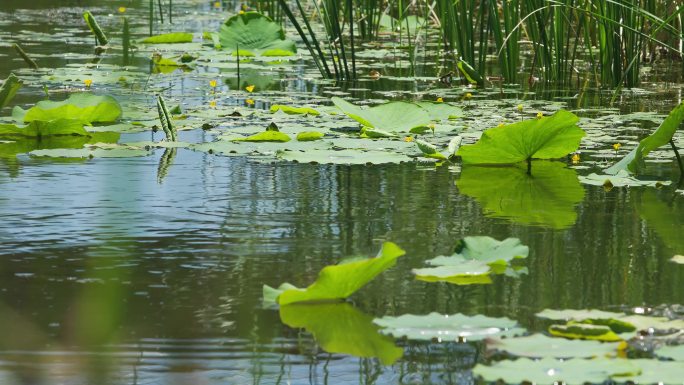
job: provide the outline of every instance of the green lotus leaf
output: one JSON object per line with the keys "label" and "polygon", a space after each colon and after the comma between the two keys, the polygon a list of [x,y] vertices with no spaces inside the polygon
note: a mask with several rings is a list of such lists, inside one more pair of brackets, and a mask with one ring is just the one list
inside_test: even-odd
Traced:
{"label": "green lotus leaf", "polygon": [[633,177],[625,170],[620,170],[614,175],[601,175],[593,173],[586,176],[580,176],[579,179],[581,183],[599,186],[603,186],[607,188],[629,186],[651,186],[653,187],[661,185],[667,185],[671,183],[670,181],[652,181],[640,180]]}
{"label": "green lotus leaf", "polygon": [[322,349],[330,353],[342,353],[365,358],[378,357],[383,365],[391,365],[403,355],[403,350],[395,345],[393,339],[383,335],[378,332],[379,327],[372,323],[373,319],[347,303],[326,303],[324,304],[288,304],[280,307],[280,318],[283,323],[293,328],[303,328],[310,332]]}
{"label": "green lotus leaf", "polygon": [[[491,273],[491,267],[486,263],[479,261],[464,261],[456,265],[443,265],[436,267],[413,269],[412,271],[416,276],[417,279],[429,282],[445,281],[451,278],[470,278],[478,276],[487,275]],[[481,282],[465,280],[463,284],[481,283]],[[486,279],[484,283],[491,283],[491,279]],[[452,284],[457,282],[452,280]]]}
{"label": "green lotus leaf", "polygon": [[475,341],[487,338],[518,335],[524,333],[525,329],[518,327],[517,322],[507,318],[494,318],[481,315],[469,316],[461,314],[444,315],[435,312],[425,315],[414,315],[408,314],[397,317],[386,316],[372,321],[383,328],[380,333],[392,335],[397,338],[404,337],[413,340],[427,340],[438,339],[442,341]]}
{"label": "green lotus leaf", "polygon": [[[619,383],[646,384],[679,385],[683,384],[684,374],[684,366],[681,361],[663,361],[651,359],[633,359],[628,361],[640,370],[637,372],[632,372],[626,375],[613,375],[612,380]],[[613,360],[614,362],[619,360]]]}
{"label": "green lotus leaf", "polygon": [[460,179],[456,181],[456,185],[461,193],[477,199],[488,216],[506,218],[519,223],[542,225],[560,229],[573,225],[577,217],[574,206],[584,199],[584,190],[578,180],[575,170],[566,168],[564,164],[557,162],[534,162],[532,177],[528,175],[523,167],[505,168],[467,166],[463,168]]}
{"label": "green lotus leaf", "polygon": [[684,361],[684,344],[680,345],[674,345],[664,346],[656,349],[655,354],[660,357],[670,359],[677,361]]}
{"label": "green lotus leaf", "polygon": [[573,309],[564,309],[560,310],[550,309],[544,309],[544,310],[535,314],[536,317],[545,319],[571,321],[580,321],[592,319],[597,320],[603,319],[604,320],[616,319],[625,316],[625,313],[610,312],[592,309],[581,309],[577,310]]}
{"label": "green lotus leaf", "polygon": [[387,138],[392,138],[398,136],[391,132],[386,131],[369,127],[362,127],[360,138],[370,138],[374,139]]}
{"label": "green lotus leaf", "polygon": [[124,146],[119,147],[103,148],[62,149],[50,149],[38,150],[29,152],[29,155],[36,157],[64,158],[118,158],[139,157],[151,155],[149,151],[135,148],[131,148]]}
{"label": "green lotus leaf", "polygon": [[[458,274],[460,273],[457,268],[449,267],[444,267],[429,269],[430,268],[422,269],[415,269],[412,271],[416,274],[416,279],[425,282],[445,282],[461,286],[474,285],[483,285],[490,284],[493,282],[490,276],[490,271],[484,274]],[[437,274],[442,276],[428,275],[417,275],[420,274]]]}
{"label": "green lotus leaf", "polygon": [[655,132],[646,138],[640,141],[639,145],[629,153],[621,160],[604,171],[609,174],[616,174],[622,170],[626,170],[633,173],[637,172],[638,167],[643,163],[645,157],[652,151],[669,143],[680,125],[684,119],[684,102],[673,109]]}
{"label": "green lotus leaf", "polygon": [[220,42],[221,47],[229,50],[235,54],[236,49],[243,50],[253,54],[265,56],[290,56],[296,54],[296,47],[293,41],[285,39],[285,33],[278,23],[276,23],[266,16],[255,12],[246,12],[234,16],[229,19],[221,26],[218,38]]}
{"label": "green lotus leaf", "polygon": [[449,120],[458,118],[463,116],[463,110],[448,103],[441,102],[428,102],[424,101],[422,102],[417,102],[416,104],[425,110],[429,115],[431,119],[436,121],[445,120]]}
{"label": "green lotus leaf", "polygon": [[461,146],[457,155],[461,156],[464,164],[512,164],[531,159],[553,159],[565,156],[578,148],[581,138],[585,136],[585,132],[575,124],[580,120],[576,115],[563,109],[548,117],[528,120],[486,130],[478,142],[472,145]]}
{"label": "green lotus leaf", "polygon": [[424,157],[431,158],[439,160],[447,160],[448,158],[444,154],[440,153],[434,145],[425,141],[419,139],[415,141],[419,149],[422,153]]}
{"label": "green lotus leaf", "polygon": [[19,107],[15,107],[12,114],[15,119],[28,123],[35,121],[48,121],[60,119],[72,119],[80,121],[84,124],[101,123],[109,123],[114,122],[122,115],[122,110],[118,102],[112,96],[99,96],[88,93],[78,93],[71,95],[68,99],[59,102],[49,101],[40,101],[33,107],[25,111]]}
{"label": "green lotus leaf", "polygon": [[286,134],[282,133],[278,131],[273,131],[267,130],[247,137],[234,139],[234,141],[257,142],[287,142],[292,139]]}
{"label": "green lotus leaf", "polygon": [[166,44],[185,43],[189,43],[193,41],[193,33],[177,32],[174,33],[169,33],[152,36],[145,38],[140,42],[147,44]]}
{"label": "green lotus leaf", "polygon": [[[336,265],[328,266],[321,270],[317,280],[311,285],[305,289],[293,289],[291,284],[283,284],[278,288],[282,291],[277,298],[277,303],[284,305],[300,302],[335,300],[347,298],[381,273],[394,265],[397,258],[406,253],[393,242],[385,242],[376,257],[350,261]],[[264,291],[272,297],[274,289],[264,285]]]}
{"label": "green lotus leaf", "polygon": [[324,134],[319,132],[311,131],[305,131],[297,134],[296,139],[298,141],[314,141],[322,139],[324,136]]}
{"label": "green lotus leaf", "polygon": [[23,85],[23,82],[12,73],[5,80],[0,87],[0,110],[9,104],[9,103],[14,97],[18,91]]}
{"label": "green lotus leaf", "polygon": [[[504,265],[515,259],[527,258],[529,251],[529,247],[522,244],[520,240],[516,238],[508,238],[502,241],[486,236],[472,236],[463,238],[457,246],[455,256],[459,256],[467,260],[477,260],[491,265],[495,264]],[[443,260],[432,260],[431,264],[444,264]]]}
{"label": "green lotus leaf", "polygon": [[516,356],[535,358],[585,358],[615,356],[618,351],[618,343],[592,341],[586,340],[570,340],[562,338],[556,338],[550,337],[540,334],[534,334],[529,336],[512,338],[498,339],[493,339],[486,344],[489,349],[506,352],[511,355]]}
{"label": "green lotus leaf", "polygon": [[22,137],[12,141],[5,141],[0,144],[0,158],[14,158],[17,154],[26,153],[37,150],[52,149],[67,149],[65,148],[81,149],[85,144],[104,143],[115,143],[120,139],[120,134],[111,132],[99,132],[95,133],[89,133],[89,136],[71,136],[73,135],[61,136],[27,137]]}
{"label": "green lotus leaf", "polygon": [[586,383],[598,384],[606,382],[614,376],[640,373],[640,369],[632,360],[620,359],[575,359],[559,361],[553,358],[544,358],[540,360],[534,360],[526,358],[521,358],[514,361],[505,360],[488,365],[477,364],[473,370],[473,374],[487,382],[496,382],[500,380],[508,384],[514,384],[529,383],[543,385],[565,384],[570,385],[582,385]]}
{"label": "green lotus leaf", "polygon": [[608,326],[579,323],[570,323],[566,325],[551,325],[548,330],[551,335],[558,337],[562,337],[570,339],[581,339],[602,341],[611,342],[623,340]]}
{"label": "green lotus leaf", "polygon": [[316,116],[320,114],[317,110],[307,107],[297,107],[282,105],[272,105],[270,109],[271,112],[281,111],[287,114],[295,115],[299,114],[304,115],[306,114]]}
{"label": "green lotus leaf", "polygon": [[317,150],[295,151],[283,151],[278,153],[278,158],[283,160],[301,163],[334,164],[376,164],[399,163],[412,161],[412,158],[405,155],[387,151],[371,150],[367,151],[350,149],[344,150]]}
{"label": "green lotus leaf", "polygon": [[365,126],[389,132],[410,132],[412,128],[420,127],[424,127],[430,124],[431,118],[427,111],[416,104],[407,102],[392,102],[368,108],[362,108],[337,97],[330,98],[336,106],[348,116]]}

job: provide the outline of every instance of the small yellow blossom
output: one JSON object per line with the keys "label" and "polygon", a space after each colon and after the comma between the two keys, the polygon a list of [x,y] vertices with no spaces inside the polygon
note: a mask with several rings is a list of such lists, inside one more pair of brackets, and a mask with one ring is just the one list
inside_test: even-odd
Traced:
{"label": "small yellow blossom", "polygon": [[621,148],[621,144],[620,143],[617,143],[613,144],[613,148],[616,152],[617,151]]}
{"label": "small yellow blossom", "polygon": [[412,136],[406,136],[404,139],[405,142],[412,142],[414,141],[414,137]]}
{"label": "small yellow blossom", "polygon": [[240,15],[244,15],[245,13],[245,11],[244,10],[240,10],[239,13]]}
{"label": "small yellow blossom", "polygon": [[524,107],[522,106],[524,105],[521,104],[517,105],[517,110],[520,112],[522,112]]}
{"label": "small yellow blossom", "polygon": [[503,127],[506,125],[504,124],[506,123],[503,122],[499,123],[497,127],[500,127],[498,128]]}
{"label": "small yellow blossom", "polygon": [[444,101],[442,97],[438,97],[436,100],[437,103],[443,103]]}
{"label": "small yellow blossom", "polygon": [[217,81],[215,80],[210,80],[210,82],[209,83],[212,88],[216,88],[217,86]]}
{"label": "small yellow blossom", "polygon": [[571,159],[573,164],[578,164],[580,161],[580,155],[577,153],[573,154],[573,155]]}
{"label": "small yellow blossom", "polygon": [[215,3],[214,1],[214,8],[221,8],[221,3],[220,1],[216,1]]}
{"label": "small yellow blossom", "polygon": [[249,105],[254,105],[255,103],[256,102],[252,99],[246,99],[245,103],[246,102]]}
{"label": "small yellow blossom", "polygon": [[469,92],[465,94],[464,97],[467,100],[472,98],[473,97],[472,93]]}
{"label": "small yellow blossom", "polygon": [[126,11],[126,7],[121,6],[121,7],[118,8],[118,12],[121,13],[125,13]]}
{"label": "small yellow blossom", "polygon": [[216,108],[216,101],[214,100],[212,100],[209,102],[209,106],[212,108]]}
{"label": "small yellow blossom", "polygon": [[254,91],[255,87],[255,85],[250,85],[246,87],[245,86],[245,90],[251,93],[252,92]]}
{"label": "small yellow blossom", "polygon": [[90,88],[93,82],[91,79],[86,79],[85,78],[84,83],[86,87],[86,88]]}
{"label": "small yellow blossom", "polygon": [[538,118],[536,119],[541,119],[543,117],[543,113],[542,112],[538,112],[536,116]]}

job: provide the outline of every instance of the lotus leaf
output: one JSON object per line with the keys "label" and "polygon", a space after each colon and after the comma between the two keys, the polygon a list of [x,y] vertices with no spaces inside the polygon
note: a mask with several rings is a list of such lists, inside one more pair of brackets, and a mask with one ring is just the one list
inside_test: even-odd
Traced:
{"label": "lotus leaf", "polygon": [[40,101],[33,107],[26,111],[18,107],[14,107],[13,115],[16,119],[28,123],[34,121],[48,121],[60,119],[73,119],[78,120],[84,124],[101,123],[109,123],[114,122],[122,115],[122,110],[118,102],[112,96],[99,96],[88,93],[78,93],[72,95],[66,100],[60,102],[46,101]]}
{"label": "lotus leaf", "polygon": [[427,340],[438,339],[444,341],[475,341],[493,337],[510,336],[523,334],[526,330],[517,326],[517,322],[506,318],[493,318],[482,315],[468,316],[462,314],[444,315],[435,312],[425,315],[414,315],[408,314],[397,317],[386,316],[372,321],[383,328],[381,333],[392,335],[397,338],[404,336],[412,340]]}
{"label": "lotus leaf", "polygon": [[[385,242],[376,257],[351,261],[337,265],[327,266],[320,271],[318,278],[314,283],[305,289],[293,288],[291,284],[283,284],[277,289],[281,291],[277,298],[277,303],[284,305],[300,302],[335,300],[347,298],[381,273],[394,265],[397,258],[406,253],[393,242]],[[273,296],[273,288],[264,285],[264,293]]]}
{"label": "lotus leaf", "polygon": [[416,144],[425,157],[440,160],[447,160],[447,156],[439,152],[436,147],[432,144],[422,140],[416,140]]}
{"label": "lotus leaf", "polygon": [[575,359],[559,361],[553,358],[544,358],[540,360],[534,360],[526,358],[521,358],[514,361],[505,360],[489,365],[477,364],[473,370],[473,374],[488,382],[495,382],[501,380],[508,384],[533,383],[531,384],[548,385],[562,384],[571,385],[582,385],[586,383],[598,384],[606,382],[613,376],[637,373],[641,370],[630,360],[620,359],[616,360],[606,359]]}
{"label": "lotus leaf", "polygon": [[316,116],[320,114],[317,110],[307,107],[295,107],[283,105],[272,105],[269,111],[274,112],[281,111],[287,114],[298,115],[296,114],[303,115],[307,114],[312,115]]}
{"label": "lotus leaf", "polygon": [[573,207],[584,199],[584,190],[578,180],[575,170],[566,168],[564,164],[557,162],[536,162],[533,176],[528,175],[523,167],[503,168],[468,166],[463,168],[460,179],[455,182],[461,193],[477,199],[488,216],[506,218],[520,223],[541,225],[561,229],[571,226],[576,221],[577,215]]}
{"label": "lotus leaf", "polygon": [[663,361],[651,359],[633,359],[628,361],[639,369],[638,374],[633,372],[635,374],[629,375],[614,375],[612,379],[619,383],[644,384],[673,385],[682,385],[684,382],[684,366],[682,362],[674,361]]}
{"label": "lotus leaf", "polygon": [[324,134],[319,132],[311,131],[307,131],[303,132],[297,133],[296,140],[301,142],[310,141],[314,141],[322,139],[324,136]]}
{"label": "lotus leaf", "polygon": [[373,150],[367,151],[349,149],[345,150],[318,150],[296,151],[283,151],[278,153],[278,159],[303,163],[334,164],[375,164],[398,163],[408,162],[413,159],[405,155],[392,152]]}
{"label": "lotus leaf", "polygon": [[193,33],[177,32],[174,33],[169,33],[158,35],[148,37],[142,40],[142,43],[149,44],[167,44],[184,43],[188,43],[192,42],[193,38]]}
{"label": "lotus leaf", "polygon": [[630,172],[635,173],[646,156],[652,151],[669,143],[680,125],[684,119],[684,102],[673,109],[655,132],[646,138],[640,141],[639,145],[629,153],[621,160],[604,171],[609,174],[616,174],[621,171],[626,170]]}
{"label": "lotus leaf", "polygon": [[14,138],[21,137],[33,137],[38,138],[56,135],[73,135],[88,136],[89,134],[84,128],[83,123],[78,120],[70,119],[57,119],[49,121],[33,121],[25,126],[10,124],[0,124],[0,137],[10,137]]}
{"label": "lotus leaf", "polygon": [[537,317],[546,319],[570,321],[574,324],[580,323],[590,325],[606,326],[616,333],[623,333],[636,331],[636,327],[630,323],[620,319],[626,316],[624,313],[616,313],[597,310],[573,310],[571,309],[559,310],[546,309],[536,314]]}
{"label": "lotus leaf", "polygon": [[396,347],[392,339],[378,333],[379,326],[373,325],[372,318],[356,309],[348,303],[327,303],[325,304],[288,304],[280,307],[280,318],[283,323],[294,328],[304,328],[312,334],[320,346],[327,352],[349,354],[359,357],[378,357],[384,365],[390,365],[403,356],[403,349]]}
{"label": "lotus leaf", "polygon": [[121,147],[105,148],[94,148],[72,149],[48,149],[32,151],[28,154],[35,157],[69,158],[123,158],[148,156],[151,152],[144,150],[122,146]]}
{"label": "lotus leaf", "polygon": [[257,142],[287,142],[292,139],[286,134],[282,133],[278,131],[267,130],[247,137],[234,139],[234,141]]}
{"label": "lotus leaf", "polygon": [[551,325],[549,328],[549,333],[554,336],[572,339],[584,339],[611,342],[623,340],[608,326],[579,323],[570,323],[566,325]]}
{"label": "lotus leaf", "polygon": [[593,173],[586,176],[580,176],[579,179],[581,183],[599,186],[603,186],[607,188],[629,186],[654,186],[670,184],[670,181],[650,181],[640,180],[633,177],[625,170],[620,170],[614,175],[600,175]]}
{"label": "lotus leaf", "polygon": [[560,110],[549,117],[527,120],[486,130],[478,142],[472,145],[462,146],[458,152],[464,164],[512,164],[532,159],[552,159],[562,157],[576,150],[579,146],[581,138],[585,136],[585,132],[576,125],[579,118],[571,112]]}
{"label": "lotus leaf", "polygon": [[463,110],[448,103],[444,103],[428,102],[422,101],[424,102],[417,102],[416,104],[425,110],[429,115],[432,120],[436,120],[438,121],[442,120],[455,119],[461,117],[463,114]]}
{"label": "lotus leaf", "polygon": [[431,118],[427,111],[416,104],[405,102],[391,102],[368,108],[362,108],[337,97],[331,99],[336,106],[348,116],[365,126],[389,132],[409,132],[416,129],[423,131],[427,125],[431,123]]}
{"label": "lotus leaf", "polygon": [[267,56],[290,56],[296,54],[296,47],[293,41],[285,39],[285,33],[278,23],[276,23],[266,16],[255,12],[246,12],[234,16],[227,20],[221,27],[219,34],[219,40],[222,48],[231,50],[235,55],[237,47],[242,51],[241,56],[248,56],[244,54]]}
{"label": "lotus leaf", "polygon": [[0,87],[0,110],[9,104],[9,103],[14,97],[18,91],[23,85],[23,82],[19,79],[12,73],[5,80]]}
{"label": "lotus leaf", "polygon": [[550,337],[540,334],[534,334],[529,336],[512,338],[498,339],[493,339],[488,341],[487,348],[506,352],[514,356],[518,356],[534,358],[584,358],[614,356],[617,354],[618,343],[614,343],[582,340],[569,340],[562,338],[556,338]]}

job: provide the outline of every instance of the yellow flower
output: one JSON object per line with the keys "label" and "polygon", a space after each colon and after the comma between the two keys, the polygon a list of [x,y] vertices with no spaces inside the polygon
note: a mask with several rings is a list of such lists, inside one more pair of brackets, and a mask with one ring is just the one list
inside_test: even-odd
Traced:
{"label": "yellow flower", "polygon": [[121,13],[125,13],[126,11],[126,7],[121,6],[121,7],[118,8],[118,12]]}
{"label": "yellow flower", "polygon": [[436,100],[437,103],[441,103],[443,102],[443,98],[442,97],[438,97]]}
{"label": "yellow flower", "polygon": [[86,79],[85,78],[84,83],[86,87],[86,88],[90,88],[93,82],[91,79]]}
{"label": "yellow flower", "polygon": [[245,90],[251,93],[252,92],[254,91],[255,87],[255,85],[250,85],[246,87],[245,86]]}
{"label": "yellow flower", "polygon": [[539,120],[540,119],[543,117],[543,113],[542,112],[538,112],[536,116]]}
{"label": "yellow flower", "polygon": [[246,102],[249,105],[254,105],[255,103],[256,102],[252,99],[246,99],[245,103]]}
{"label": "yellow flower", "polygon": [[412,142],[414,141],[414,137],[410,136],[408,136],[404,138],[404,141],[407,142]]}
{"label": "yellow flower", "polygon": [[621,144],[619,143],[615,143],[614,145],[613,143],[613,147],[615,151],[617,151],[621,148]]}
{"label": "yellow flower", "polygon": [[523,106],[524,105],[521,104],[517,105],[517,110],[520,112],[524,111],[523,110]]}
{"label": "yellow flower", "polygon": [[209,83],[212,88],[218,87],[217,86],[217,81],[212,79]]}
{"label": "yellow flower", "polygon": [[473,95],[469,92],[465,94],[464,97],[467,101],[467,99],[471,99]]}
{"label": "yellow flower", "polygon": [[214,1],[214,8],[221,8],[221,3],[220,1],[216,1],[215,3]]}
{"label": "yellow flower", "polygon": [[244,15],[245,13],[245,11],[244,10],[240,10],[239,13],[240,15]]}
{"label": "yellow flower", "polygon": [[497,127],[503,127],[506,125],[504,124],[506,123],[502,122],[500,123],[499,123]]}
{"label": "yellow flower", "polygon": [[212,100],[209,102],[209,106],[212,108],[216,108],[216,101],[214,100]]}
{"label": "yellow flower", "polygon": [[574,153],[572,157],[572,163],[574,164],[578,164],[580,160],[580,155],[578,153]]}

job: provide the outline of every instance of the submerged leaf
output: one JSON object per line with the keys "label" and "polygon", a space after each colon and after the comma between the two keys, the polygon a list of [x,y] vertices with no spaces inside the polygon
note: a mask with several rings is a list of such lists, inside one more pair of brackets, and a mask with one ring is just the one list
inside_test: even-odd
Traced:
{"label": "submerged leaf", "polygon": [[342,353],[365,358],[378,357],[384,365],[390,365],[403,356],[403,349],[396,347],[392,338],[382,335],[378,331],[379,327],[372,323],[373,319],[347,303],[327,303],[325,304],[288,304],[280,307],[280,318],[283,323],[294,328],[304,328],[312,334],[321,348],[330,353]]}
{"label": "submerged leaf", "polygon": [[579,117],[567,111],[561,110],[551,116],[538,119],[527,120],[486,130],[478,142],[472,145],[462,146],[458,152],[464,164],[512,164],[531,159],[552,159],[562,157],[576,150],[579,146],[581,138],[585,136],[585,132],[576,125]]}
{"label": "submerged leaf", "polygon": [[397,317],[386,316],[372,321],[382,327],[381,333],[392,335],[397,338],[404,337],[414,340],[427,340],[438,339],[442,341],[476,341],[491,337],[510,336],[524,333],[525,329],[518,327],[517,322],[507,318],[493,318],[482,315],[468,316],[462,314],[444,315],[435,312],[425,315],[414,315],[408,314]]}
{"label": "submerged leaf", "polygon": [[[296,54],[296,47],[293,41],[285,39],[285,34],[280,25],[264,15],[254,12],[246,12],[234,16],[227,20],[221,27],[219,34],[219,40],[222,48],[229,50],[234,54],[238,46],[241,51],[244,50],[255,55],[270,56],[290,56]],[[242,52],[240,56],[245,56]]]}
{"label": "submerged leaf", "polygon": [[[305,289],[285,289],[277,298],[277,302],[281,305],[286,305],[291,303],[343,299],[348,297],[380,274],[394,265],[397,258],[406,253],[393,242],[385,242],[376,257],[325,267],[320,271],[317,281]],[[264,285],[264,292],[272,296],[274,289]]]}

